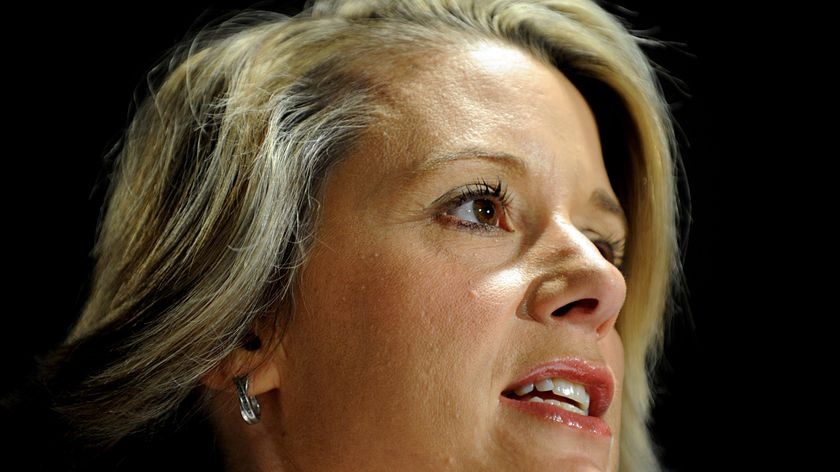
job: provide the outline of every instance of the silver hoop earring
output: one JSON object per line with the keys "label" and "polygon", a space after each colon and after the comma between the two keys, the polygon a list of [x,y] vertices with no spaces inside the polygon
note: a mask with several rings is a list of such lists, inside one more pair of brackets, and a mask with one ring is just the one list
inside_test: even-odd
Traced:
{"label": "silver hoop earring", "polygon": [[257,424],[260,420],[260,405],[255,396],[248,396],[248,391],[249,381],[247,376],[243,376],[241,377],[234,377],[234,381],[239,399],[241,416],[246,423],[250,425]]}

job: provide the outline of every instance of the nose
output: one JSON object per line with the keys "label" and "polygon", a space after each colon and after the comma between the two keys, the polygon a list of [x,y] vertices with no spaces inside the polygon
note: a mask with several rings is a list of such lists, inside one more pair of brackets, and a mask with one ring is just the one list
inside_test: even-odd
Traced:
{"label": "nose", "polygon": [[544,234],[543,250],[539,251],[535,258],[535,276],[532,282],[527,307],[530,316],[539,322],[550,325],[564,323],[581,325],[595,332],[600,339],[613,328],[626,296],[626,281],[618,268],[603,257],[595,245],[572,224],[557,224],[551,231],[551,235]]}

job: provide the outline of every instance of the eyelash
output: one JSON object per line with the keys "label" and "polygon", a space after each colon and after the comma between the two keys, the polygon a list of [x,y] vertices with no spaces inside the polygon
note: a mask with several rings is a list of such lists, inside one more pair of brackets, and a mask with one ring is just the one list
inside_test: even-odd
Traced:
{"label": "eyelash", "polygon": [[458,195],[449,199],[445,206],[444,211],[437,216],[448,223],[467,230],[475,230],[483,232],[494,232],[500,230],[506,230],[506,228],[468,221],[462,220],[454,217],[448,213],[468,201],[484,199],[493,201],[498,206],[500,222],[504,221],[507,210],[510,204],[511,198],[508,193],[506,185],[499,178],[494,185],[483,179],[477,179],[472,183],[465,186],[460,189]]}
{"label": "eyelash", "polygon": [[604,255],[605,258],[619,269],[623,274],[624,270],[623,265],[624,261],[625,243],[625,239],[614,235],[610,235],[599,239],[593,239],[593,243],[600,249],[599,244],[605,244],[609,248],[612,257],[608,258],[607,255]]}

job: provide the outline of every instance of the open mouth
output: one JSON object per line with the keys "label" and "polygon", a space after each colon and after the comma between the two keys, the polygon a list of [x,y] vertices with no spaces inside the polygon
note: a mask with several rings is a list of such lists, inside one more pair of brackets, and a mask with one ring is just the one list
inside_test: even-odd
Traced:
{"label": "open mouth", "polygon": [[503,396],[515,400],[527,402],[546,403],[583,416],[589,416],[590,408],[590,396],[583,385],[566,380],[559,378],[543,378],[534,383],[527,383],[513,390],[503,391]]}
{"label": "open mouth", "polygon": [[548,422],[591,432],[599,436],[606,437],[612,435],[609,426],[603,417],[608,410],[614,394],[614,382],[611,372],[605,365],[597,364],[578,358],[567,358],[546,363],[533,368],[518,380],[512,383],[501,392],[502,403]]}

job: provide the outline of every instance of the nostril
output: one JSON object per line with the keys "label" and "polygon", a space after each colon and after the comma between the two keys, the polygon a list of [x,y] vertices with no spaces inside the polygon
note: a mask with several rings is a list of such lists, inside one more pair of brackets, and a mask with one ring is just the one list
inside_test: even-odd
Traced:
{"label": "nostril", "polygon": [[593,298],[587,298],[585,299],[581,299],[567,304],[555,310],[551,314],[551,316],[556,317],[561,317],[565,315],[574,308],[579,308],[586,312],[590,312],[594,311],[598,304],[598,300]]}

